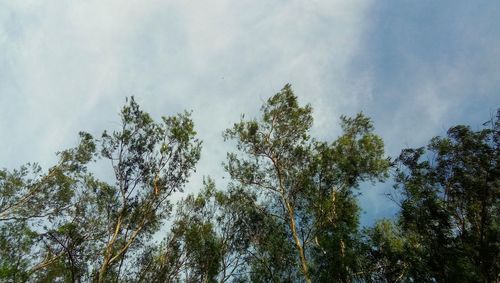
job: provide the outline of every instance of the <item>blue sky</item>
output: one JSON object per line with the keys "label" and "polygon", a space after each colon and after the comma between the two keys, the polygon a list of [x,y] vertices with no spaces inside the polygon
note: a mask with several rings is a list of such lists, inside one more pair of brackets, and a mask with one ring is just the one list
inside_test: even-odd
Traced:
{"label": "blue sky", "polygon": [[[332,141],[339,133],[338,116],[363,111],[373,118],[377,131],[386,141],[388,154],[395,156],[403,147],[424,145],[433,135],[443,135],[448,127],[462,122],[477,129],[500,104],[500,1],[371,1],[367,0],[323,1],[318,0],[302,1],[95,1],[0,1],[0,131],[2,138],[0,150],[0,167],[15,168],[26,162],[36,161],[47,167],[55,161],[54,152],[75,145],[78,131],[85,130],[97,135],[103,130],[116,128],[119,122],[118,112],[127,96],[134,95],[144,108],[157,118],[187,109],[191,110],[204,148],[198,169],[186,191],[196,191],[201,185],[202,176],[211,175],[218,181],[225,175],[220,165],[231,145],[223,144],[221,132],[238,120],[241,113],[256,115],[261,103],[289,81],[302,103],[311,103],[315,111],[314,136]],[[363,223],[370,223],[373,219],[393,215],[394,207],[382,194],[390,189],[389,183],[365,188],[361,200],[364,210]]]}

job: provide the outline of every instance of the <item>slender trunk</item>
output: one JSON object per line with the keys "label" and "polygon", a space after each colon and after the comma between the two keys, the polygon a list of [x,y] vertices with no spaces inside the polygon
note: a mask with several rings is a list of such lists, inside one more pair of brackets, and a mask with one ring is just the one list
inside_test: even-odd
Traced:
{"label": "slender trunk", "polygon": [[[120,265],[119,263],[118,271],[117,273],[115,282],[118,283],[120,278],[120,275],[123,263],[125,256],[122,256],[120,260]],[[127,237],[127,235],[129,231],[128,228],[125,233],[125,240]]]}
{"label": "slender trunk", "polygon": [[116,224],[115,229],[115,230],[113,235],[107,244],[104,254],[104,259],[102,264],[98,272],[97,282],[99,283],[103,282],[106,273],[108,268],[111,261],[112,254],[112,250],[119,233],[121,229],[122,222],[122,218],[123,208]]}
{"label": "slender trunk", "polygon": [[304,276],[306,283],[310,283],[312,282],[310,278],[307,260],[306,259],[304,250],[303,245],[300,240],[297,231],[295,220],[295,216],[294,209],[285,196],[285,192],[283,176],[281,170],[280,166],[278,165],[278,161],[275,157],[269,156],[269,157],[273,164],[277,174],[279,183],[279,188],[280,196],[284,205],[286,210],[289,217],[289,224],[299,256],[300,261],[301,265],[301,270]]}
{"label": "slender trunk", "polygon": [[95,282],[100,283],[104,282],[105,275],[107,271],[108,267],[108,263],[106,262],[104,262],[100,269],[99,269],[97,281]]}
{"label": "slender trunk", "polygon": [[297,232],[297,228],[296,226],[293,207],[289,204],[287,200],[283,198],[283,202],[285,203],[286,207],[290,220],[290,227],[295,243],[296,247],[298,251],[301,265],[301,269],[304,276],[305,280],[307,283],[311,283],[312,282],[310,278],[307,260],[306,259],[304,249]]}

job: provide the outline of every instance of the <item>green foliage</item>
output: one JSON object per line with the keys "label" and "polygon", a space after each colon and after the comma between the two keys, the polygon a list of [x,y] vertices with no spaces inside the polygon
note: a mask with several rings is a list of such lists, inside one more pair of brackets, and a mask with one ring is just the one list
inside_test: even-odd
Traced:
{"label": "green foliage", "polygon": [[[173,192],[182,190],[200,155],[201,143],[194,138],[195,132],[189,113],[163,118],[161,123],[157,123],[131,98],[121,111],[122,129],[111,133],[105,131],[100,140],[96,140],[88,133],[80,133],[79,146],[58,153],[59,163],[44,174],[38,165],[23,166],[20,170],[9,172],[5,170],[0,171],[0,243],[2,247],[0,254],[0,275],[2,280],[18,282],[28,278],[33,281],[102,281],[118,280],[125,268],[133,270],[127,255],[134,253],[159,230],[161,222],[169,215],[171,208],[168,199]],[[115,174],[115,183],[111,184],[97,179],[88,169],[88,165],[101,160],[109,160]]]}
{"label": "green foliage", "polygon": [[250,281],[255,282],[296,282],[301,281],[301,274],[297,268],[298,264],[296,256],[296,251],[294,245],[289,240],[289,234],[284,223],[279,222],[274,218],[266,218],[265,222],[261,224],[261,229],[267,232],[261,234],[258,239],[254,244],[255,251],[250,260]]}
{"label": "green foliage", "polygon": [[0,240],[1,246],[0,259],[2,271],[0,275],[1,279],[14,282],[23,281],[29,278],[39,278],[39,270],[58,261],[58,249],[53,249],[48,241],[50,231],[66,224],[76,196],[75,192],[79,186],[78,179],[85,175],[86,167],[94,154],[94,145],[90,137],[85,134],[80,134],[81,142],[76,148],[60,152],[58,164],[49,169],[48,173],[43,173],[40,167],[35,164],[29,164],[11,172],[3,169],[0,174]]}
{"label": "green foliage", "polygon": [[411,247],[411,238],[403,233],[391,220],[383,219],[375,223],[374,227],[366,229],[364,232],[366,238],[365,247],[364,269],[359,276],[369,282],[397,282],[407,278],[405,276],[409,267],[408,260],[413,252],[417,247]]}
{"label": "green foliage", "polygon": [[[343,135],[331,143],[311,140],[309,132],[312,126],[312,108],[308,105],[301,107],[291,89],[290,85],[286,85],[281,91],[267,101],[261,109],[262,119],[242,120],[226,131],[225,138],[236,140],[240,155],[229,153],[226,169],[237,184],[259,195],[259,202],[268,215],[273,215],[278,224],[282,226],[285,232],[274,236],[281,235],[282,239],[270,238],[274,243],[288,243],[295,251],[295,260],[306,281],[311,281],[310,268],[314,279],[321,281],[349,281],[359,264],[355,253],[361,238],[357,236],[358,228],[359,209],[355,196],[352,191],[360,182],[382,180],[386,179],[390,161],[384,155],[383,141],[373,133],[373,126],[370,120],[361,113],[354,118],[342,117]],[[261,248],[267,246],[263,243]]]}
{"label": "green foliage", "polygon": [[[411,252],[411,257],[405,260],[409,268],[407,277],[417,281],[478,282],[493,282],[499,278],[500,266],[498,258],[499,253],[500,217],[500,173],[499,166],[500,110],[495,119],[488,123],[491,127],[473,132],[468,126],[456,126],[449,129],[446,137],[436,137],[432,139],[427,148],[409,149],[404,150],[398,160],[400,166],[397,172],[397,187],[402,193],[401,228],[409,238],[406,248]],[[432,160],[427,160],[422,157],[426,154],[432,156]]]}
{"label": "green foliage", "polygon": [[359,233],[359,217],[360,209],[357,203],[355,190],[360,182],[371,181],[383,181],[388,175],[387,171],[390,165],[390,160],[384,157],[384,146],[382,140],[373,132],[374,128],[370,120],[361,113],[354,118],[341,117],[343,134],[330,144],[323,142],[315,142],[314,157],[311,162],[308,173],[313,189],[309,198],[311,212],[314,216],[314,243],[311,254],[316,280],[324,282],[332,279],[341,282],[350,282],[355,274],[361,273],[362,261],[358,255],[361,251],[362,245]]}

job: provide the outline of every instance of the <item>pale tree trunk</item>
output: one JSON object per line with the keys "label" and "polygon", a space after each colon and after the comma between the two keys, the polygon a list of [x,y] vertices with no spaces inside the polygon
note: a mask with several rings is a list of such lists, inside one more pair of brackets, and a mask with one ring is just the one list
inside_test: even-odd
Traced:
{"label": "pale tree trunk", "polygon": [[305,256],[305,253],[303,245],[300,240],[297,231],[297,227],[296,227],[294,211],[293,207],[289,204],[287,200],[283,199],[284,203],[285,203],[288,214],[290,221],[290,227],[295,243],[298,252],[301,265],[301,269],[304,276],[305,280],[307,283],[311,283],[312,282],[310,278],[308,266],[308,263]]}
{"label": "pale tree trunk", "polygon": [[276,159],[275,158],[271,158],[275,168],[278,177],[279,185],[279,190],[281,199],[284,205],[289,218],[289,225],[295,244],[297,250],[299,254],[299,258],[301,265],[301,270],[305,279],[306,283],[310,283],[312,282],[310,278],[308,264],[305,254],[304,248],[301,242],[297,232],[297,228],[295,220],[295,214],[294,207],[290,203],[286,196],[283,177],[280,168]]}

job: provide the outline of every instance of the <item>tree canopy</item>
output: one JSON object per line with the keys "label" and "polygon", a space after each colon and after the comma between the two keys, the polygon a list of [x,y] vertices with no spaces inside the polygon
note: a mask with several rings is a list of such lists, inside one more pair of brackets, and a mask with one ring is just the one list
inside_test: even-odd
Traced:
{"label": "tree canopy", "polygon": [[[216,180],[206,176],[199,192],[182,195],[183,190],[200,157],[201,147],[189,112],[163,117],[157,122],[130,97],[120,112],[120,128],[103,132],[98,138],[82,131],[77,146],[57,153],[59,161],[46,171],[34,162],[12,170],[0,169],[0,282],[500,282],[500,171],[499,167],[500,111],[478,131],[463,125],[451,127],[444,137],[433,137],[426,147],[404,149],[396,159],[386,156],[382,138],[376,134],[373,121],[362,113],[340,119],[341,134],[333,140],[319,140],[310,134],[313,125],[312,106],[300,104],[289,84],[262,104],[258,118],[244,117],[223,133],[225,140],[234,142],[235,148],[229,152],[223,166],[230,178],[226,187],[218,187]],[[381,219],[369,227],[361,227],[358,197],[368,186],[362,184],[389,181],[395,186],[390,201],[396,201],[401,209],[394,219]],[[113,175],[105,179],[99,178],[98,168],[108,165]],[[173,194],[177,192],[182,197],[174,204]]]}

